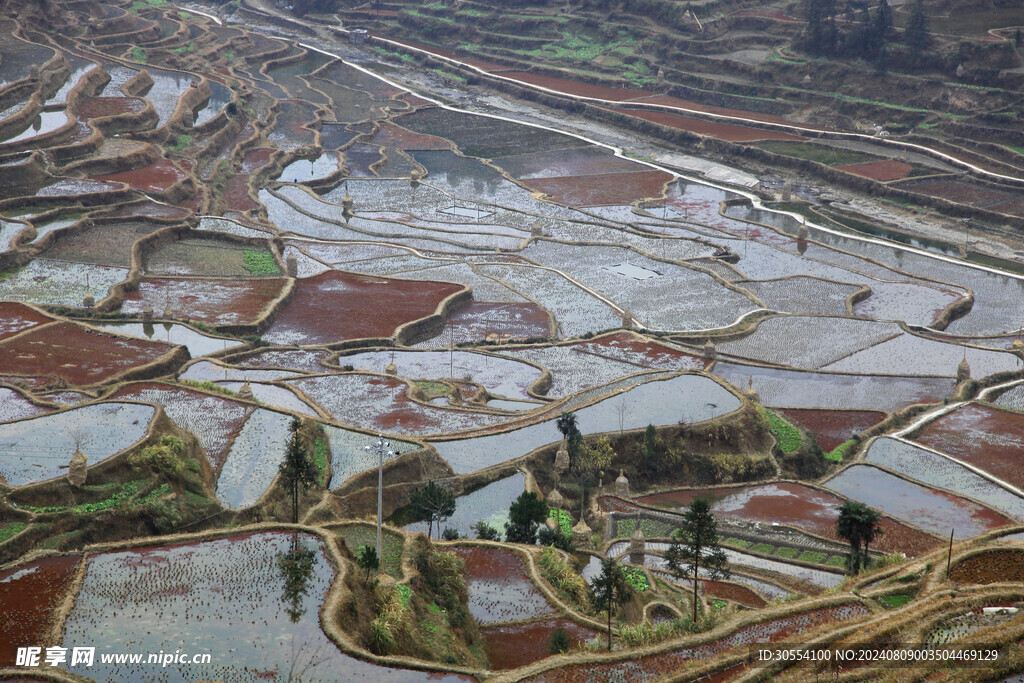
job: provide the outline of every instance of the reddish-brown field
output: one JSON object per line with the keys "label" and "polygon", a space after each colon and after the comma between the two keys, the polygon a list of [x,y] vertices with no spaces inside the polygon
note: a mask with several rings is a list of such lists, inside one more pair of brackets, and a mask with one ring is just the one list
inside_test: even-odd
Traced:
{"label": "reddish-brown field", "polygon": [[834,168],[848,173],[881,181],[888,181],[897,180],[907,177],[912,168],[909,164],[894,160],[882,160],[878,161],[867,162],[837,166]]}
{"label": "reddish-brown field", "polygon": [[728,600],[753,608],[760,608],[766,606],[767,602],[755,592],[749,588],[735,584],[716,581],[705,580],[700,582],[705,594],[713,598]]}
{"label": "reddish-brown field", "polygon": [[[779,116],[770,114],[712,106],[703,104],[693,101],[672,96],[662,95],[655,95],[638,101],[644,103],[664,105],[697,111],[747,119],[754,121],[786,123],[785,119]],[[801,124],[808,128],[816,128],[813,126],[808,126]]]}
{"label": "reddish-brown field", "polygon": [[996,550],[975,555],[956,564],[951,570],[949,576],[952,583],[957,584],[987,584],[999,582],[1024,582],[1024,551],[1012,550]]}
{"label": "reddish-brown field", "polygon": [[739,125],[703,120],[665,112],[616,108],[611,111],[638,118],[674,128],[684,130],[705,136],[732,142],[746,142],[762,140],[775,140],[800,141],[806,139],[801,137],[780,131],[768,130],[761,130]]}
{"label": "reddish-brown field", "polygon": [[52,321],[49,317],[26,306],[15,302],[0,302],[0,341],[15,334]]}
{"label": "reddish-brown field", "polygon": [[603,150],[592,147],[538,152],[502,157],[494,161],[514,177],[521,179],[534,177],[560,177],[618,172],[632,173],[642,171],[646,168],[628,159],[623,159]]}
{"label": "reddish-brown field", "polygon": [[14,666],[18,647],[43,647],[60,645],[60,634],[51,642],[47,637],[51,632],[56,609],[63,603],[72,584],[75,572],[81,559],[81,555],[60,555],[47,557],[19,567],[0,572],[0,667]]}
{"label": "reddish-brown field", "polygon": [[853,411],[806,409],[781,409],[777,411],[816,436],[819,446],[826,451],[830,451],[846,441],[852,436],[869,428],[885,419],[887,413],[876,411]]}
{"label": "reddish-brown field", "polygon": [[260,206],[249,194],[248,182],[251,175],[244,173],[240,173],[230,177],[227,182],[221,196],[224,200],[226,205],[230,210],[242,212],[257,210]]}
{"label": "reddish-brown field", "polygon": [[92,119],[113,116],[128,113],[142,112],[146,105],[145,99],[130,97],[90,97],[80,100],[76,114],[80,122],[85,122]]}
{"label": "reddish-brown field", "polygon": [[417,133],[389,122],[382,122],[371,140],[371,144],[405,150],[437,150],[442,151],[451,149],[451,143],[443,138],[425,134]]}
{"label": "reddish-brown field", "polygon": [[[638,498],[637,502],[650,505],[687,506],[697,497],[714,496],[713,510],[716,515],[737,520],[787,524],[830,539],[842,542],[836,533],[838,510],[844,499],[834,494],[796,483],[780,482],[714,489],[693,489],[672,491]],[[884,552],[903,552],[910,556],[916,556],[939,545],[937,539],[883,516],[881,523],[884,532],[871,546]]]}
{"label": "reddish-brown field", "polygon": [[557,627],[567,631],[570,637],[570,649],[574,649],[579,645],[600,634],[595,630],[581,626],[567,619],[549,619],[530,623],[490,627],[481,629],[491,669],[496,670],[514,669],[540,660],[550,656],[548,645],[553,632]]}
{"label": "reddish-brown field", "polygon": [[162,312],[169,303],[173,307],[174,317],[201,321],[212,326],[251,324],[280,293],[287,282],[285,278],[227,279],[169,278],[142,278],[137,290],[126,294],[122,312],[129,314],[141,314],[146,306],[152,306],[155,312]]}
{"label": "reddish-brown field", "polygon": [[0,344],[0,373],[23,373],[27,375],[59,377],[72,385],[87,385],[104,381],[125,370],[152,362],[170,351],[174,345],[135,338],[120,337],[110,333],[89,329],[70,322],[59,322],[46,327],[42,327]]}
{"label": "reddish-brown field", "polygon": [[616,101],[625,101],[649,96],[651,93],[639,90],[602,86],[526,72],[517,72],[513,71],[500,74],[510,79],[552,90],[584,97]]}
{"label": "reddish-brown field", "polygon": [[631,680],[636,672],[644,672],[644,680],[653,680],[676,672],[688,661],[695,659],[707,659],[735,648],[745,648],[750,645],[778,641],[819,626],[869,615],[870,610],[859,604],[823,608],[799,614],[783,617],[744,627],[728,636],[700,645],[681,648],[672,651],[615,662],[595,664],[583,664],[551,669],[524,680],[551,683],[589,683],[595,680]]}
{"label": "reddish-brown field", "polygon": [[973,184],[957,180],[939,179],[932,180],[910,181],[897,185],[902,189],[923,194],[947,199],[954,202],[980,206],[992,203],[1015,199],[1013,195],[977,184]]}
{"label": "reddish-brown field", "polygon": [[670,175],[661,171],[652,170],[632,173],[612,173],[582,176],[572,176],[528,179],[522,181],[529,189],[550,195],[552,201],[566,205],[576,207],[629,204],[638,200],[661,197],[666,183],[673,179]]}
{"label": "reddish-brown field", "polygon": [[912,438],[918,442],[976,466],[1018,487],[1024,487],[1024,470],[1020,467],[1024,459],[1024,414],[1012,411],[973,403],[961,407],[931,422]]}
{"label": "reddish-brown field", "polygon": [[186,174],[169,160],[162,159],[154,163],[141,168],[95,177],[96,180],[100,180],[126,183],[136,189],[153,192],[163,192],[186,178]]}
{"label": "reddish-brown field", "polygon": [[496,303],[470,302],[449,316],[443,333],[423,345],[447,345],[450,337],[454,342],[469,341],[523,339],[534,337],[547,337],[549,333],[547,314],[537,304],[527,303]]}
{"label": "reddish-brown field", "polygon": [[289,344],[324,344],[350,339],[377,337],[391,337],[400,325],[432,315],[443,300],[464,288],[460,285],[427,281],[407,281],[351,274],[334,270],[297,281],[294,295],[281,311],[264,335],[265,339],[274,343]]}
{"label": "reddish-brown field", "polygon": [[572,345],[575,350],[596,356],[634,364],[641,368],[678,369],[702,369],[710,363],[705,359],[659,343],[647,340],[630,332],[623,331],[593,339],[579,342]]}

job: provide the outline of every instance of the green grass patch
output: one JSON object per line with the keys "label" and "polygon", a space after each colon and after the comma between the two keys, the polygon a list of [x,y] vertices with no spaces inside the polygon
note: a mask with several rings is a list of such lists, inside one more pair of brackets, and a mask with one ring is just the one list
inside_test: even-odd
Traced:
{"label": "green grass patch", "polygon": [[913,596],[901,594],[897,594],[895,595],[888,595],[880,597],[879,600],[887,609],[893,609],[901,607],[907,604],[913,600]]}
{"label": "green grass patch", "polygon": [[767,554],[771,554],[775,551],[775,546],[767,543],[759,543],[750,547],[751,551],[763,553]]}
{"label": "green grass patch", "polygon": [[728,537],[723,540],[723,543],[729,545],[741,548],[748,548],[752,543],[749,541],[733,537]]}
{"label": "green grass patch", "polygon": [[823,563],[827,556],[825,552],[807,550],[800,554],[800,556],[796,559],[806,562],[819,564]]}
{"label": "green grass patch", "polygon": [[844,458],[846,451],[854,444],[854,440],[851,439],[839,445],[830,452],[825,454],[826,459],[838,462],[842,462]]}
{"label": "green grass patch", "polygon": [[[381,570],[397,579],[402,576],[401,563],[401,556],[403,544],[402,538],[393,532],[384,531],[382,535],[382,549]],[[338,529],[337,533],[341,536],[346,545],[353,554],[357,554],[360,547],[365,546],[376,548],[376,529],[372,526],[352,525]]]}
{"label": "green grass patch", "polygon": [[406,584],[398,584],[396,587],[402,602],[404,608],[408,608],[412,593],[410,586]]}
{"label": "green grass patch", "polygon": [[761,142],[757,146],[768,151],[790,157],[817,162],[829,166],[837,166],[878,160],[878,158],[867,154],[812,144],[802,143],[793,143],[778,141]]}
{"label": "green grass patch", "polygon": [[781,557],[792,559],[796,557],[800,552],[797,548],[789,547],[778,547],[775,552],[774,555]]}
{"label": "green grass patch", "polygon": [[722,610],[726,608],[728,603],[726,601],[719,599],[713,599],[711,603],[714,610],[718,611]]}
{"label": "green grass patch", "polygon": [[139,46],[134,46],[131,51],[132,59],[137,62],[143,63],[147,63],[147,54],[145,49]]}
{"label": "green grass patch", "polygon": [[[650,538],[654,537],[663,538],[670,537],[677,527],[673,526],[664,522],[648,519],[641,519],[641,523],[640,528],[645,537]],[[636,518],[618,519],[616,529],[618,537],[628,537],[632,535],[636,528]]]}
{"label": "green grass patch", "polygon": [[45,507],[25,506],[21,508],[37,514],[44,514],[57,512],[70,511],[76,514],[90,514],[119,506],[129,500],[137,494],[143,481],[139,479],[123,483],[117,491],[107,498],[98,502],[81,504],[72,507],[66,506],[51,506]]}
{"label": "green grass patch", "polygon": [[325,484],[327,470],[326,447],[326,442],[322,439],[317,438],[314,443],[314,454],[313,452],[314,461],[320,473],[321,484]]}
{"label": "green grass patch", "polygon": [[157,499],[169,493],[170,492],[170,488],[169,484],[165,483],[156,488],[137,501],[138,504],[144,504]]}
{"label": "green grass patch", "polygon": [[450,389],[446,384],[434,381],[421,380],[414,383],[424,391],[426,400],[430,400],[448,394]]}
{"label": "green grass patch", "polygon": [[770,430],[774,436],[778,439],[780,450],[786,454],[794,452],[803,445],[803,439],[800,431],[795,427],[791,425],[775,413],[769,410],[765,410],[770,423]]}
{"label": "green grass patch", "polygon": [[248,272],[258,275],[262,275],[281,274],[273,255],[265,251],[257,251],[245,250],[244,255],[243,266]]}
{"label": "green grass patch", "polygon": [[845,568],[847,563],[847,556],[843,555],[834,555],[830,557],[825,563],[827,566],[831,566],[839,568]]}
{"label": "green grass patch", "polygon": [[202,381],[188,379],[184,379],[179,382],[192,387],[226,395],[228,396],[237,397],[237,392],[231,390],[208,380]]}
{"label": "green grass patch", "polygon": [[40,549],[58,549],[64,541],[69,540],[80,535],[83,532],[80,530],[74,530],[46,538],[36,547]]}
{"label": "green grass patch", "polygon": [[183,20],[188,21],[192,21],[197,19],[195,15],[185,11],[178,11],[177,13],[179,17]]}
{"label": "green grass patch", "polygon": [[191,136],[188,134],[178,134],[173,140],[165,145],[166,149],[170,151],[179,151],[191,145]]}
{"label": "green grass patch", "polygon": [[193,43],[191,42],[186,45],[171,49],[171,52],[180,54],[189,53],[193,52],[195,48]]}
{"label": "green grass patch", "polygon": [[567,537],[571,537],[572,529],[572,517],[565,511],[558,508],[550,507],[549,510],[549,518],[554,519],[555,520],[562,535]]}
{"label": "green grass patch", "polygon": [[23,522],[13,522],[0,527],[0,543],[3,543],[27,528],[27,524]]}
{"label": "green grass patch", "polygon": [[1007,145],[1006,147],[1011,150],[1019,154],[1020,154],[1024,155],[1024,147]]}

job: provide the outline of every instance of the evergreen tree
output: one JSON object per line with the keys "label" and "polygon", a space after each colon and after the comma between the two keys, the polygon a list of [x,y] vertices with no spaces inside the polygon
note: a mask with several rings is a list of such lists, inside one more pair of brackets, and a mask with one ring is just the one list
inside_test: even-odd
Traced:
{"label": "evergreen tree", "polygon": [[535,493],[524,491],[509,507],[509,522],[505,523],[506,541],[512,543],[535,544],[537,537],[537,532],[539,525],[545,522],[549,512],[547,504]]}
{"label": "evergreen tree", "polygon": [[573,412],[565,412],[563,411],[556,421],[556,426],[559,431],[566,440],[567,444],[567,450],[569,457],[569,465],[570,469],[575,469],[577,457],[579,456],[583,441],[583,436],[578,427],[576,414]]}
{"label": "evergreen tree", "polygon": [[375,547],[366,545],[359,548],[357,554],[357,565],[365,571],[364,583],[368,582],[370,573],[379,569],[380,564],[380,560],[377,554]]}
{"label": "evergreen tree", "polygon": [[318,480],[320,473],[308,450],[300,433],[301,421],[296,417],[291,424],[291,435],[284,460],[279,467],[279,471],[285,486],[290,494],[292,505],[292,523],[299,523],[299,512],[298,508],[300,495],[314,485]]}
{"label": "evergreen tree", "polygon": [[905,32],[905,40],[914,56],[918,56],[930,47],[932,40],[928,26],[928,18],[925,11],[923,0],[915,0],[911,10],[911,14]]}
{"label": "evergreen tree", "polygon": [[602,557],[601,562],[601,573],[591,581],[592,601],[596,609],[607,613],[607,649],[611,651],[611,620],[612,612],[619,606],[624,604],[632,598],[632,589],[627,580],[621,567],[612,557]]}
{"label": "evergreen tree", "polygon": [[698,597],[697,593],[699,570],[704,568],[712,579],[728,578],[727,557],[724,550],[720,547],[716,523],[711,513],[709,500],[703,498],[698,498],[693,501],[684,515],[682,525],[673,533],[673,541],[665,554],[669,570],[677,578],[693,578],[693,622],[697,623],[697,609]]}

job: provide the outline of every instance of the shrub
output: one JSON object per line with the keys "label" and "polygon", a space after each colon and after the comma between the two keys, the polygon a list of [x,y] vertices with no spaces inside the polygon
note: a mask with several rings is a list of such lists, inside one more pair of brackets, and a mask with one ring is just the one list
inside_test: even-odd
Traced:
{"label": "shrub", "polygon": [[585,610],[589,608],[590,598],[589,588],[583,578],[577,573],[554,547],[547,546],[542,550],[538,564],[542,577],[550,583],[554,588],[562,593],[567,597],[579,608]]}
{"label": "shrub", "polygon": [[557,628],[553,630],[548,643],[548,651],[552,654],[560,654],[568,651],[571,645],[571,640],[567,631],[563,628]]}
{"label": "shrub", "polygon": [[459,533],[457,529],[452,527],[446,527],[442,533],[443,540],[448,541],[452,541],[456,540],[460,537]]}
{"label": "shrub", "polygon": [[476,537],[481,540],[498,541],[500,532],[497,528],[492,526],[486,522],[481,521],[471,526],[476,532]]}

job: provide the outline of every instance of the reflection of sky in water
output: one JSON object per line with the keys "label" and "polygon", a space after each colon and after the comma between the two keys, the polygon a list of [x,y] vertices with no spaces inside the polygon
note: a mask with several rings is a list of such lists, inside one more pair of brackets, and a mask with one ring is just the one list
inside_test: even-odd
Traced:
{"label": "reflection of sky in water", "polygon": [[[674,379],[643,384],[617,396],[577,411],[578,426],[584,434],[606,432],[618,425],[616,405],[623,401],[629,408],[623,423],[623,429],[643,428],[648,424],[662,425],[675,424],[681,419],[692,423],[728,413],[739,407],[739,400],[724,388],[706,377],[695,375],[682,375]],[[524,454],[540,446],[557,441],[560,437],[552,419],[514,431],[469,439],[433,443],[435,448],[457,473],[468,473]]]}
{"label": "reflection of sky in water", "polygon": [[295,161],[286,166],[276,180],[280,182],[303,182],[323,178],[338,170],[339,155],[334,152],[327,152],[311,160],[304,159]]}
{"label": "reflection of sky in water", "polygon": [[216,338],[202,334],[184,325],[163,323],[95,323],[95,327],[104,328],[119,333],[159,341],[163,341],[186,346],[192,358],[195,358],[242,344],[243,342],[236,340]]}
{"label": "reflection of sky in water", "polygon": [[[455,514],[441,525],[442,529],[449,527],[458,529],[460,537],[475,538],[477,533],[470,527],[482,521],[497,529],[504,535],[504,526],[509,518],[508,509],[511,504],[525,489],[525,477],[521,472],[488,485],[469,494],[457,498]],[[428,522],[416,522],[403,527],[407,532],[427,532]],[[435,538],[441,534],[436,528],[434,532]]]}
{"label": "reflection of sky in water", "polygon": [[211,89],[211,96],[206,106],[196,113],[194,125],[199,126],[215,117],[220,111],[224,107],[232,100],[232,92],[224,86],[209,78],[208,83]]}
{"label": "reflection of sky in water", "polygon": [[[312,658],[324,660],[306,674],[320,680],[333,679],[343,670],[345,680],[398,681],[427,679],[423,672],[388,669],[346,656],[323,634],[318,621],[319,608],[335,575],[320,540],[308,535],[299,535],[300,548],[314,550],[314,560],[294,623],[288,614],[293,605],[284,600],[285,579],[277,560],[290,550],[292,535],[280,531],[212,540],[184,546],[159,547],[102,554],[90,558],[83,587],[66,626],[64,647],[96,645],[98,652],[89,675],[99,680],[140,680],[156,675],[162,680],[180,681],[204,678],[215,680],[285,680],[294,662],[306,665]],[[211,665],[160,668],[155,675],[153,666],[102,665],[98,654],[112,651],[211,653]]]}

